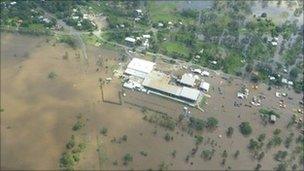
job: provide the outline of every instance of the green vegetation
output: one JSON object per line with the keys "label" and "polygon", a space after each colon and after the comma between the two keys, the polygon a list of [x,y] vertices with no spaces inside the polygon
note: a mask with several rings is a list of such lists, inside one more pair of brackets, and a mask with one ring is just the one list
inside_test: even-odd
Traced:
{"label": "green vegetation", "polygon": [[252,129],[249,123],[250,122],[243,122],[239,125],[240,131],[244,136],[247,136],[251,134],[252,133]]}
{"label": "green vegetation", "polygon": [[61,35],[63,36],[59,36],[58,39],[59,42],[68,44],[70,46],[73,48],[76,48],[77,46],[77,41],[74,37],[67,35]]}
{"label": "green vegetation", "polygon": [[48,75],[48,79],[52,80],[56,78],[57,76],[57,74],[56,73],[52,71],[52,73],[51,71]]}
{"label": "green vegetation", "polygon": [[215,129],[216,128],[218,124],[218,120],[217,119],[213,117],[209,117],[208,119],[207,117],[206,127],[209,129]]}
{"label": "green vegetation", "polygon": [[215,150],[206,149],[202,151],[201,156],[204,160],[211,160],[214,154]]}
{"label": "green vegetation", "polygon": [[198,118],[190,117],[189,127],[199,131],[203,130],[205,126],[206,125],[204,120]]}
{"label": "green vegetation", "polygon": [[177,123],[176,122],[174,119],[166,114],[157,112],[150,110],[146,109],[142,112],[145,114],[143,118],[145,120],[149,122],[154,123],[169,129],[172,130],[176,129],[175,128]]}
{"label": "green vegetation", "polygon": [[199,135],[196,135],[195,138],[195,144],[198,145],[202,143],[203,141],[203,137]]}
{"label": "green vegetation", "polygon": [[75,124],[72,129],[75,131],[77,131],[81,129],[83,126],[84,128],[84,123],[82,121],[78,120]]}
{"label": "green vegetation", "polygon": [[231,137],[234,131],[234,129],[232,127],[228,127],[228,131],[227,129],[226,134],[227,137]]}
{"label": "green vegetation", "polygon": [[128,165],[130,161],[131,163],[133,160],[133,156],[130,154],[128,153],[123,156],[123,160],[124,164],[123,162],[124,165]]}
{"label": "green vegetation", "polygon": [[105,127],[104,127],[100,129],[100,133],[105,136],[107,135],[108,129]]}
{"label": "green vegetation", "polygon": [[279,151],[275,154],[274,159],[278,161],[282,161],[283,160],[287,157],[288,153],[287,151]]}
{"label": "green vegetation", "polygon": [[148,155],[147,152],[143,151],[140,151],[140,153],[141,155],[146,157]]}

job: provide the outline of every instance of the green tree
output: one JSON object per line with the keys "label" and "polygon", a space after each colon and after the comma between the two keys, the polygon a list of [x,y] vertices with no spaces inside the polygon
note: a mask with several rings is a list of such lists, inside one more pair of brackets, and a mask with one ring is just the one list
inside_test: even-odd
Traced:
{"label": "green tree", "polygon": [[123,158],[124,164],[124,165],[128,165],[128,163],[133,161],[133,156],[131,154],[127,153],[128,154],[125,154]]}
{"label": "green tree", "polygon": [[207,121],[206,124],[207,128],[212,129],[216,128],[218,124],[218,120],[217,119],[213,117],[209,117],[208,119],[207,117]]}
{"label": "green tree", "polygon": [[195,141],[196,145],[198,145],[202,143],[203,141],[203,137],[199,135],[196,135],[195,137]]}
{"label": "green tree", "polygon": [[234,131],[235,130],[231,127],[228,127],[228,129],[226,133],[227,137],[231,137]]}
{"label": "green tree", "polygon": [[240,131],[244,136],[247,136],[251,134],[252,133],[252,129],[249,122],[243,122],[239,125]]}

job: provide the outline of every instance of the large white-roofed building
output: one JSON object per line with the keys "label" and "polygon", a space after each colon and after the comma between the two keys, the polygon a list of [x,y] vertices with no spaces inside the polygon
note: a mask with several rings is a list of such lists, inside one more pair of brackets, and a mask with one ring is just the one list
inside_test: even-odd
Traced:
{"label": "large white-roofed building", "polygon": [[183,87],[175,85],[169,84],[170,80],[170,76],[160,72],[154,71],[152,71],[144,80],[142,84],[145,88],[157,94],[169,97],[179,101],[185,103],[193,105],[198,99],[200,94],[200,91],[196,89],[183,86]]}
{"label": "large white-roofed building", "polygon": [[128,65],[126,71],[125,69],[125,73],[130,75],[142,78],[145,78],[154,68],[155,63],[145,60],[137,58],[133,58],[129,64]]}
{"label": "large white-roofed building", "polygon": [[187,87],[182,87],[182,89],[180,93],[180,97],[194,102],[197,100],[200,94],[200,91],[199,90]]}
{"label": "large white-roofed building", "polygon": [[202,81],[199,87],[200,89],[206,92],[208,92],[210,87],[210,84],[204,81]]}
{"label": "large white-roofed building", "polygon": [[192,87],[195,85],[196,78],[191,74],[187,73],[189,74],[186,74],[182,75],[182,77],[179,82],[184,85]]}

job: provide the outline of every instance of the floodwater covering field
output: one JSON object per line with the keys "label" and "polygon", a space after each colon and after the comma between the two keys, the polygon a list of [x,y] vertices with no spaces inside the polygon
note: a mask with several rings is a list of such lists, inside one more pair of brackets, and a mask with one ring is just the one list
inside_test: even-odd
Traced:
{"label": "floodwater covering field", "polygon": [[[1,107],[3,111],[1,115],[1,169],[59,169],[59,162],[61,155],[66,149],[66,145],[71,135],[75,135],[78,141],[84,141],[87,147],[80,155],[80,162],[75,165],[75,169],[97,170],[102,169],[106,170],[131,169],[140,170],[165,168],[170,169],[193,170],[210,169],[221,170],[229,168],[235,170],[253,170],[258,162],[251,159],[247,146],[251,137],[243,137],[238,130],[238,125],[243,121],[249,121],[253,128],[252,138],[262,133],[266,133],[266,140],[270,139],[274,130],[280,127],[282,137],[286,137],[289,132],[294,132],[297,136],[298,132],[293,129],[289,130],[285,128],[301,96],[292,92],[292,90],[285,90],[295,100],[286,102],[288,105],[286,109],[278,109],[277,100],[274,94],[276,90],[266,91],[267,86],[262,86],[252,94],[264,93],[267,98],[262,105],[275,108],[281,113],[281,117],[275,125],[262,126],[258,113],[258,108],[251,108],[243,106],[237,108],[233,106],[233,101],[237,101],[235,94],[243,80],[234,80],[231,84],[217,76],[205,79],[215,87],[210,92],[211,98],[208,98],[205,113],[191,108],[193,116],[205,119],[212,116],[219,120],[219,127],[212,132],[206,131],[198,133],[204,137],[204,142],[200,145],[197,154],[191,157],[188,162],[184,160],[195,146],[194,138],[178,128],[171,131],[143,120],[143,108],[125,103],[121,105],[108,103],[102,101],[99,85],[99,78],[113,77],[112,81],[107,85],[105,95],[111,100],[118,98],[117,94],[121,89],[120,80],[114,77],[112,72],[119,62],[119,53],[112,50],[87,46],[88,61],[81,57],[81,50],[75,50],[64,44],[57,43],[53,38],[41,37],[33,37],[15,34],[1,33]],[[182,110],[183,105],[157,96],[126,90],[125,101],[164,112],[176,119]],[[260,163],[263,170],[273,169],[278,163],[273,160],[273,154],[280,150],[287,150],[282,145],[268,151]],[[200,157],[201,151],[205,149],[215,149],[214,157],[210,161],[206,161]],[[78,132],[73,131],[72,128],[80,114],[86,121],[85,126]],[[127,166],[123,165],[122,157],[128,153],[133,156],[133,160]],[[225,132],[230,125],[235,130],[232,138],[227,138]],[[225,165],[221,164],[223,150],[227,150],[228,154]],[[166,132],[173,136],[173,140],[167,142],[164,138]],[[127,140],[115,142],[114,138],[118,139],[127,134]],[[107,128],[106,136],[100,133],[100,128]],[[237,150],[241,150],[239,156],[236,160],[233,155]],[[217,87],[222,87],[224,94],[217,94]],[[207,139],[214,141],[216,145],[211,146]],[[102,58],[102,65],[96,65],[97,61]],[[172,152],[176,149],[176,157],[172,157]]]}

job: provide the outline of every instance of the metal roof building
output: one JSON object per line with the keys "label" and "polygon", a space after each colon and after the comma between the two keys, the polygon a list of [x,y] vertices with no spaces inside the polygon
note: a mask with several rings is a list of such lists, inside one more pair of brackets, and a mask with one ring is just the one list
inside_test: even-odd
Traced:
{"label": "metal roof building", "polygon": [[128,65],[126,70],[125,71],[126,74],[132,75],[137,77],[144,78],[153,70],[155,63],[145,60],[137,58],[133,58],[129,64]]}
{"label": "metal roof building", "polygon": [[210,84],[204,81],[202,81],[199,87],[201,89],[204,91],[208,92],[210,87]]}
{"label": "metal roof building", "polygon": [[144,87],[153,91],[156,91],[168,96],[172,97],[177,98],[184,101],[184,100],[192,102],[195,102],[198,98],[200,94],[200,92],[199,90],[187,87],[182,87],[174,85],[169,84],[170,78],[170,76],[160,72],[154,71],[152,71],[144,80],[142,84]]}
{"label": "metal roof building", "polygon": [[196,101],[198,98],[200,93],[199,90],[187,87],[183,87],[180,93],[180,97],[193,101]]}
{"label": "metal roof building", "polygon": [[195,85],[196,78],[191,74],[184,74],[179,82],[184,85],[192,87]]}

